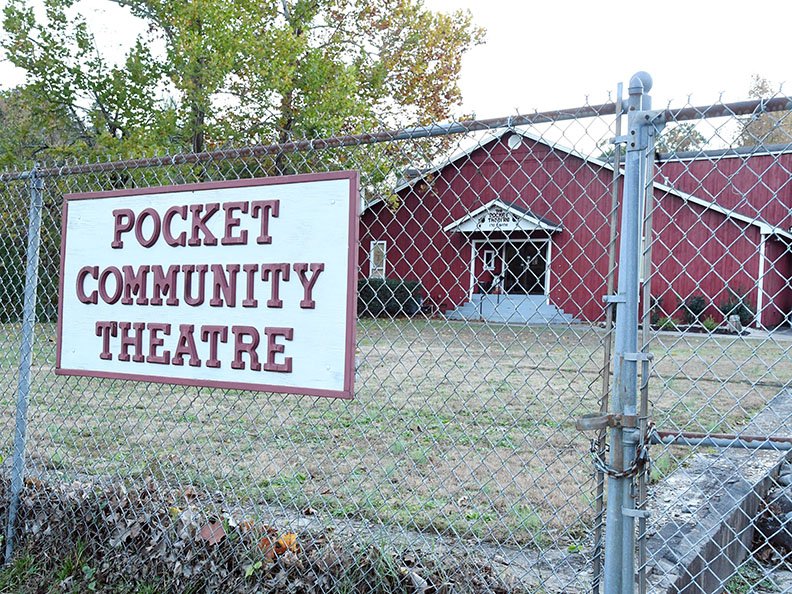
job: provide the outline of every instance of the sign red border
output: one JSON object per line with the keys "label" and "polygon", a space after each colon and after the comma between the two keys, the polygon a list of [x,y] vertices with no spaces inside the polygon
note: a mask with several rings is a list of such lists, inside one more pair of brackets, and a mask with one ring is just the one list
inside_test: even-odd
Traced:
{"label": "sign red border", "polygon": [[[247,390],[348,399],[352,399],[355,367],[357,287],[357,262],[360,206],[359,193],[359,173],[354,171],[302,174],[277,177],[259,178],[118,190],[65,194],[62,211],[61,254],[58,302],[58,312],[55,375],[66,375],[129,380],[191,386]],[[350,192],[347,303],[347,323],[345,341],[345,355],[343,387],[342,391],[237,382],[165,377],[161,376],[68,369],[61,368],[62,336],[63,283],[66,257],[68,209],[70,201],[126,196],[130,197],[179,192],[196,192],[223,188],[248,187],[313,182],[339,179],[350,180]]]}

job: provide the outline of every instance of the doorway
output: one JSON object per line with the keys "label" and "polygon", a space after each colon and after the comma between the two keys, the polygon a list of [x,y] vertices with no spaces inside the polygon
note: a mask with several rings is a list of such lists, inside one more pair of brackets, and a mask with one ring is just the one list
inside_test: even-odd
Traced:
{"label": "doorway", "polygon": [[547,295],[550,240],[490,240],[473,242],[474,257],[471,263],[471,293],[490,293],[495,292],[514,295]]}
{"label": "doorway", "polygon": [[525,242],[517,243],[505,242],[503,246],[503,258],[505,270],[504,286],[506,294],[545,295],[545,283],[547,268],[547,242]]}

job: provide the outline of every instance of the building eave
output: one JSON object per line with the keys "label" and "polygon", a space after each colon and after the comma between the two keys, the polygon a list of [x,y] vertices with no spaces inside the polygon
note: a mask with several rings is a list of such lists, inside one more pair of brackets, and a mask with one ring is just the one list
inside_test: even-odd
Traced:
{"label": "building eave", "polygon": [[[491,138],[451,157],[439,164],[426,170],[423,174],[402,184],[393,191],[399,192],[419,182],[426,176],[440,171],[449,165],[471,154],[476,150],[498,140],[508,133],[518,134],[527,139],[548,146],[551,150],[563,153],[580,159],[586,163],[612,172],[614,168],[613,164],[597,158],[585,155],[574,149],[551,143],[539,136],[526,131],[513,128],[506,128],[497,134],[493,134]],[[668,184],[653,182],[654,189],[679,198],[684,201],[721,214],[728,219],[757,227],[762,234],[772,234],[783,238],[792,240],[792,234],[781,228],[771,225],[764,221],[746,216],[712,202],[681,191]],[[623,169],[619,168],[619,174],[623,175]]]}
{"label": "building eave", "polygon": [[[460,227],[484,213],[496,208],[506,211],[519,220],[527,222],[534,226],[533,230],[542,231],[549,233],[559,232],[563,230],[563,225],[553,223],[544,218],[527,211],[519,209],[497,198],[468,213],[464,216],[445,226],[443,230],[447,233],[458,232],[472,232],[470,231],[459,231]],[[517,229],[505,231],[516,231]]]}

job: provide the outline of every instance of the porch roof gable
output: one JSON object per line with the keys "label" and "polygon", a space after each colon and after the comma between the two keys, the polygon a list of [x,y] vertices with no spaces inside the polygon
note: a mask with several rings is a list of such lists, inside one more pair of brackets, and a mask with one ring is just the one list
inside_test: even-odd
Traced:
{"label": "porch roof gable", "polygon": [[560,232],[564,227],[557,223],[499,199],[494,199],[444,227],[444,231],[448,233],[455,232],[467,233],[480,232],[509,232],[520,231],[524,232],[541,231],[548,233]]}

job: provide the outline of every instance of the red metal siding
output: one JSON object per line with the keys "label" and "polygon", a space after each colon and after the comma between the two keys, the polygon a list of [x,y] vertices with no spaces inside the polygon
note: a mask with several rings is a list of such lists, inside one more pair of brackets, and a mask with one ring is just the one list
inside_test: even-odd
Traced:
{"label": "red metal siding", "polygon": [[676,189],[719,204],[749,217],[756,217],[786,230],[792,226],[792,153],[772,155],[763,155],[662,162],[659,167],[662,175],[657,178],[657,182],[666,183]]}
{"label": "red metal siding", "polygon": [[[552,235],[550,301],[578,319],[595,320],[603,319],[607,268],[608,217],[611,201],[611,171],[540,143],[525,141],[516,149],[509,149],[504,137],[443,168],[436,176],[401,193],[399,207],[393,209],[381,202],[363,214],[361,233],[361,275],[367,275],[369,241],[380,240],[388,241],[388,276],[421,280],[426,293],[437,303],[451,308],[466,301],[470,285],[471,239],[481,239],[485,236],[443,232],[443,228],[496,198],[518,205],[563,226],[563,230]],[[755,306],[759,235],[758,228],[728,220],[724,215],[685,203],[678,197],[658,192],[654,226],[658,230],[653,257],[652,293],[663,299],[665,308],[675,308],[679,300],[701,292],[714,304],[709,313],[717,317],[716,305],[726,298],[729,288],[750,291]]]}
{"label": "red metal siding", "polygon": [[769,237],[766,244],[765,255],[764,292],[761,323],[769,328],[792,321],[792,246],[774,237]]}
{"label": "red metal siding", "polygon": [[458,234],[450,236],[443,231],[440,223],[447,214],[447,208],[438,202],[436,193],[429,192],[420,197],[412,191],[402,196],[402,205],[394,209],[383,203],[377,204],[363,214],[361,225],[361,242],[360,249],[361,277],[369,274],[368,250],[371,241],[387,241],[386,269],[387,277],[421,281],[425,295],[431,297],[437,304],[452,308],[465,300],[468,288],[470,245]]}
{"label": "red metal siding", "polygon": [[456,168],[451,177],[452,194],[461,197],[453,206],[451,221],[496,198],[519,205],[535,214],[563,224],[563,231],[553,234],[550,273],[550,301],[575,317],[586,319],[599,319],[605,314],[601,297],[605,291],[605,278],[607,271],[607,244],[609,237],[607,214],[610,204],[610,188],[611,172],[539,143],[525,142],[516,150],[509,149],[502,140],[489,150],[479,150],[473,153],[469,161]]}
{"label": "red metal siding", "polygon": [[760,235],[757,227],[728,220],[722,214],[686,203],[674,195],[657,193],[657,205],[653,212],[653,228],[657,230],[652,239],[652,294],[657,300],[663,314],[680,319],[681,315],[680,303],[696,295],[703,295],[709,303],[704,315],[722,319],[718,306],[728,298],[730,289],[747,297],[752,308],[756,305],[756,281],[759,270],[759,247]]}

